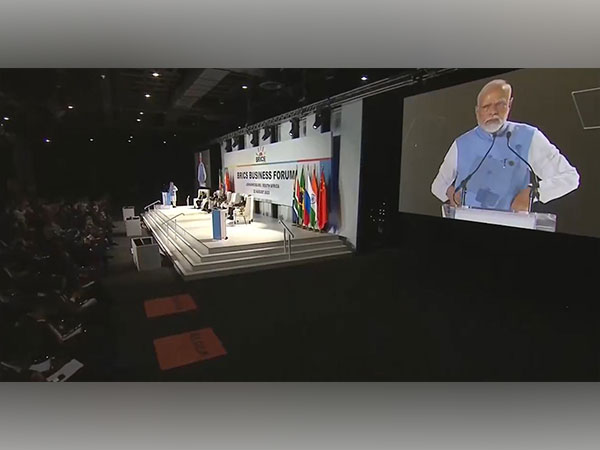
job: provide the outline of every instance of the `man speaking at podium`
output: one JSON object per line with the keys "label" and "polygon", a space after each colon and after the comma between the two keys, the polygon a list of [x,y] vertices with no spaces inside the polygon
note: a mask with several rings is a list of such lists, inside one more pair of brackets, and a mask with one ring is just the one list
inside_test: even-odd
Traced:
{"label": "man speaking at podium", "polygon": [[477,97],[476,114],[478,126],[457,138],[452,144],[443,161],[431,188],[432,193],[443,202],[449,202],[452,207],[463,204],[471,207],[509,211],[529,211],[532,195],[543,203],[561,197],[579,187],[579,173],[540,130],[530,125],[507,121],[513,100],[511,87],[505,80],[494,80],[484,86]]}

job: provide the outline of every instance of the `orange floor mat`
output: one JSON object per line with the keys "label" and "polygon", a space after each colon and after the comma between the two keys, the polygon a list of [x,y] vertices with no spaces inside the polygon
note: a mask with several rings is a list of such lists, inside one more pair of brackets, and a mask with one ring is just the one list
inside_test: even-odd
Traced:
{"label": "orange floor mat", "polygon": [[155,349],[160,368],[166,370],[210,359],[228,354],[220,341],[211,328],[206,328],[190,332],[159,338],[154,340]]}
{"label": "orange floor mat", "polygon": [[144,306],[147,317],[151,318],[174,314],[197,309],[196,303],[189,294],[183,294],[174,296],[149,300],[144,302]]}

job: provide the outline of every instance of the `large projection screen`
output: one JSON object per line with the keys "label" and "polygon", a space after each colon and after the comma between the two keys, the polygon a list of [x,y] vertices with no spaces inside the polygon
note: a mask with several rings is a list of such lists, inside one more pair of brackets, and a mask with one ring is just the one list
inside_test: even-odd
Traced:
{"label": "large projection screen", "polygon": [[[557,232],[600,237],[600,213],[597,208],[600,203],[600,129],[584,129],[573,92],[600,87],[600,69],[523,69],[497,76],[404,98],[399,211],[440,217],[442,202],[432,194],[431,186],[443,160],[454,140],[477,125],[475,114],[476,99],[481,88],[492,79],[502,78],[512,85],[514,99],[508,120],[525,123],[538,128],[578,172],[580,177],[579,188],[557,199],[535,205],[534,211],[549,212],[557,215]],[[594,108],[586,108],[593,114]]]}

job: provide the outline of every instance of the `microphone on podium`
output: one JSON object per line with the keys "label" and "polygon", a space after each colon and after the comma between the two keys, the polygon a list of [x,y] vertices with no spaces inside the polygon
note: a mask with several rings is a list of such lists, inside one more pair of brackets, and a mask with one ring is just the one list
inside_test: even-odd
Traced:
{"label": "microphone on podium", "polygon": [[510,151],[515,154],[518,158],[526,164],[530,172],[530,180],[531,188],[530,201],[530,205],[529,209],[531,212],[533,201],[533,199],[537,199],[539,202],[539,184],[540,178],[538,177],[530,164],[510,146],[510,137],[512,136],[512,132],[508,131],[506,135],[507,139],[507,145]]}

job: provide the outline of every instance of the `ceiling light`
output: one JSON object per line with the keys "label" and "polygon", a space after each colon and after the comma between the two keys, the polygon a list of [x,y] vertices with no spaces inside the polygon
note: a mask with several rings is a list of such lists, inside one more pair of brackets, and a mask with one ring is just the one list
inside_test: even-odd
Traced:
{"label": "ceiling light", "polygon": [[259,142],[259,134],[260,130],[253,130],[252,133],[251,145],[254,146],[258,146]]}
{"label": "ceiling light", "polygon": [[72,109],[75,107],[72,105],[68,105],[68,107],[67,105],[68,109]]}
{"label": "ceiling light", "polygon": [[146,93],[145,96],[146,98],[150,98],[152,96],[148,93]]}
{"label": "ceiling light", "polygon": [[158,72],[154,72],[152,75],[155,77],[159,77],[160,74]]}
{"label": "ceiling light", "polygon": [[139,115],[143,115],[144,113],[145,112],[141,111],[140,110]]}
{"label": "ceiling light", "polygon": [[133,139],[133,135],[130,135],[129,138],[132,139]]}
{"label": "ceiling light", "polygon": [[316,129],[320,127],[321,125],[321,119],[322,115],[320,111],[316,113],[315,117],[315,121],[313,125],[313,129]]}
{"label": "ceiling light", "polygon": [[104,74],[102,74],[100,75],[102,79],[105,79],[106,77],[106,75]]}
{"label": "ceiling light", "polygon": [[90,142],[93,142],[95,140],[92,138],[90,138]]}
{"label": "ceiling light", "polygon": [[248,86],[246,85],[242,85],[242,89],[248,89]]}
{"label": "ceiling light", "polygon": [[49,143],[52,141],[48,138],[45,138],[44,141],[45,143]]}
{"label": "ceiling light", "polygon": [[321,133],[329,132],[331,129],[331,111],[329,107],[324,107],[317,110],[315,117],[315,121],[312,128],[316,129],[320,128]]}
{"label": "ceiling light", "polygon": [[174,137],[176,137],[176,134],[173,134]]}
{"label": "ceiling light", "polygon": [[4,116],[3,118],[5,121],[9,121],[10,120],[8,116]]}
{"label": "ceiling light", "polygon": [[137,118],[136,120],[137,122],[141,122],[141,118]]}
{"label": "ceiling light", "polygon": [[272,131],[270,127],[265,127],[264,132],[262,139],[265,140],[269,139],[272,135]]}
{"label": "ceiling light", "polygon": [[299,118],[295,117],[297,118],[293,118],[290,120],[291,124],[291,128],[289,133],[292,138],[297,138],[300,136],[299,125]]}
{"label": "ceiling light", "polygon": [[368,79],[368,77],[366,76],[362,76],[361,79],[363,81],[367,81]]}
{"label": "ceiling light", "polygon": [[165,140],[164,139],[163,144],[166,144],[168,142]]}
{"label": "ceiling light", "polygon": [[131,140],[128,140],[128,143],[131,143]]}

